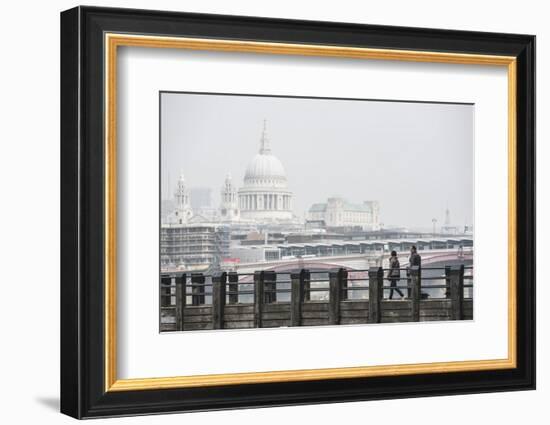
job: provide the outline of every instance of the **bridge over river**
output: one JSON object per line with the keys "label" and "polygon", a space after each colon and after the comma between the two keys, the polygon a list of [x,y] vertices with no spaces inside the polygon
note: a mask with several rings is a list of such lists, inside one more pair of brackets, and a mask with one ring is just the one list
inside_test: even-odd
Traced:
{"label": "bridge over river", "polygon": [[[225,271],[235,271],[241,273],[249,273],[259,270],[267,270],[279,272],[289,272],[296,269],[329,270],[337,268],[344,268],[350,270],[356,270],[365,269],[374,266],[388,267],[389,257],[389,253],[385,251],[383,252],[370,252],[340,255],[315,256],[311,255],[287,257],[279,260],[242,263],[234,263],[227,267]],[[471,265],[473,261],[473,251],[468,248],[447,248],[443,249],[430,249],[419,251],[424,266],[453,265],[460,264]],[[398,257],[401,265],[408,265],[408,252],[399,252]]]}

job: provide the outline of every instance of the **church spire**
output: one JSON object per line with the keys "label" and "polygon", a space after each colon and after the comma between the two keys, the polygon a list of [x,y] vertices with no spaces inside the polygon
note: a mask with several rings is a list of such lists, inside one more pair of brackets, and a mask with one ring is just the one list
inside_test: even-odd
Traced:
{"label": "church spire", "polygon": [[266,123],[266,119],[264,119],[261,139],[260,154],[265,154],[267,155],[271,153],[271,150],[268,137],[267,138]]}

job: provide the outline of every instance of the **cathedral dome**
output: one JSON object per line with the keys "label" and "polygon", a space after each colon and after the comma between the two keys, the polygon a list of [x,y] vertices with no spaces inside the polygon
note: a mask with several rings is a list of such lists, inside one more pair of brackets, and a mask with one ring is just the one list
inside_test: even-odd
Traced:
{"label": "cathedral dome", "polygon": [[247,180],[251,182],[254,180],[266,180],[286,181],[286,173],[280,160],[273,155],[260,153],[255,155],[247,167],[244,179],[246,184]]}

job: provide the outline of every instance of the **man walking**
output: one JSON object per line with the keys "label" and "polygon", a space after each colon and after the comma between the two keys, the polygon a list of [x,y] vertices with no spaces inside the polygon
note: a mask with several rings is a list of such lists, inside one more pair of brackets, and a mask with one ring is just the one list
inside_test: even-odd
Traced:
{"label": "man walking", "polygon": [[[410,251],[411,253],[409,259],[409,266],[407,269],[407,275],[410,276],[410,267],[415,266],[421,267],[421,256],[418,254],[417,249],[415,245],[412,245]],[[408,288],[407,290],[408,296],[410,299],[411,293],[411,280],[412,279],[408,278]]]}
{"label": "man walking", "polygon": [[390,290],[389,299],[392,300],[394,291],[396,291],[403,299],[404,295],[400,289],[396,287],[400,279],[400,264],[395,250],[391,252],[391,256],[389,260],[389,269],[387,277],[390,281]]}

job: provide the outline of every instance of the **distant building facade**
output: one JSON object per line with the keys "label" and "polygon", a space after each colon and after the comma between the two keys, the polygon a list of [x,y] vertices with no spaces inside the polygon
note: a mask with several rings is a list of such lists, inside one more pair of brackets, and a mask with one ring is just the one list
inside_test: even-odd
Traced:
{"label": "distant building facade", "polygon": [[311,222],[324,222],[327,227],[359,227],[365,230],[380,230],[379,213],[379,205],[378,201],[365,201],[361,204],[348,203],[345,199],[338,197],[331,197],[324,203],[317,203],[312,205],[308,212],[307,220]]}
{"label": "distant building facade", "polygon": [[162,224],[160,235],[160,247],[161,269],[165,271],[175,270],[202,271],[218,266],[223,260],[229,256],[230,238],[229,231],[227,227],[214,223],[202,222],[200,215],[195,217],[185,224]]}
{"label": "distant building facade", "polygon": [[[275,261],[281,259],[280,250],[277,246],[269,245],[262,245],[258,246],[235,246],[230,249],[230,254],[231,258],[238,258],[240,263],[249,263],[256,262]],[[232,264],[227,264],[226,267],[230,268]]]}

